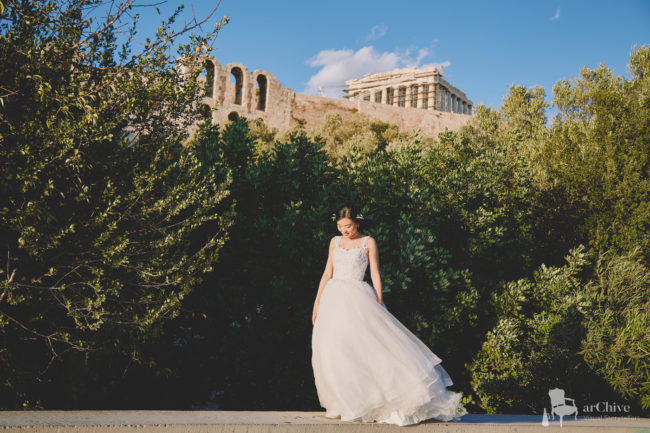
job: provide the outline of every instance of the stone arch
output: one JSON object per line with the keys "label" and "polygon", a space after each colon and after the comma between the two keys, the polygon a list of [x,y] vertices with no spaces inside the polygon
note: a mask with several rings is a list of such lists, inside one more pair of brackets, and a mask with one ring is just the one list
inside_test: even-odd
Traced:
{"label": "stone arch", "polygon": [[233,111],[228,114],[228,120],[231,121],[235,121],[239,119],[239,114],[235,111]]}
{"label": "stone arch", "polygon": [[214,97],[215,71],[215,67],[214,63],[210,60],[206,60],[204,64],[205,82],[205,86],[204,88],[206,96],[212,98]]}
{"label": "stone arch", "polygon": [[266,111],[266,107],[268,95],[268,80],[265,74],[258,74],[256,80],[257,107],[257,110]]}
{"label": "stone arch", "polygon": [[231,68],[231,83],[234,78],[234,86],[235,84],[233,103],[238,105],[242,105],[242,100],[243,86],[244,76],[243,72],[241,68],[237,66]]}

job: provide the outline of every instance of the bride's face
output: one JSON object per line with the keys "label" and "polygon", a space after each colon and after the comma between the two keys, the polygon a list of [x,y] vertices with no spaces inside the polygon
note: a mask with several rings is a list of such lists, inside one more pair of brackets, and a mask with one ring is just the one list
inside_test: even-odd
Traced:
{"label": "bride's face", "polygon": [[357,233],[358,222],[357,224],[351,219],[346,217],[338,220],[337,223],[337,227],[338,229],[344,237],[354,237]]}

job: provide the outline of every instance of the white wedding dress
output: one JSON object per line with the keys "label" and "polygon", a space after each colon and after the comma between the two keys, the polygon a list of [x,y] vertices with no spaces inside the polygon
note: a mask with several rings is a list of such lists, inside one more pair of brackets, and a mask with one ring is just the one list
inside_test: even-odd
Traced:
{"label": "white wedding dress", "polygon": [[312,335],[312,364],[319,401],[327,418],[339,418],[343,421],[379,422],[402,426],[414,424],[433,418],[443,421],[457,420],[467,412],[460,402],[462,395],[445,388],[454,383],[441,365],[442,360],[389,312],[384,304],[379,305],[373,287],[363,280],[368,263],[365,247],[368,236],[363,237],[361,247],[346,249],[339,247],[340,235],[333,253],[333,275],[322,291]]}

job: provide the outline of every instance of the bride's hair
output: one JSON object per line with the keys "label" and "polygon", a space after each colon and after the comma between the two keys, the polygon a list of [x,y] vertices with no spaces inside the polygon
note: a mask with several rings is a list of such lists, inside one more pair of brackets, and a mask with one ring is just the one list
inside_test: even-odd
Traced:
{"label": "bride's hair", "polygon": [[357,223],[361,223],[363,219],[363,215],[359,211],[358,207],[349,203],[345,203],[338,207],[336,212],[332,214],[332,220],[335,222],[343,218],[349,218]]}

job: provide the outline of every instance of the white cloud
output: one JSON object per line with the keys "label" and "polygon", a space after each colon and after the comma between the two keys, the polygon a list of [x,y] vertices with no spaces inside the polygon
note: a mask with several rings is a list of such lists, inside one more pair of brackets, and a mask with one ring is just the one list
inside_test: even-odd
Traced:
{"label": "white cloud", "polygon": [[418,66],[421,68],[425,68],[434,67],[436,68],[442,72],[444,72],[443,69],[452,65],[450,61],[443,61],[445,62],[441,62],[425,64]]}
{"label": "white cloud", "polygon": [[402,52],[377,52],[373,46],[365,46],[356,51],[349,49],[337,50],[333,49],[321,51],[305,63],[312,67],[320,67],[319,71],[310,78],[304,92],[310,94],[320,94],[319,89],[322,89],[326,97],[342,98],[342,90],[345,86],[345,81],[350,79],[359,78],[368,73],[376,73],[404,67],[447,67],[452,64],[448,61],[421,65],[422,60],[430,56],[429,49],[423,48],[418,50],[415,59],[410,50]]}
{"label": "white cloud", "polygon": [[415,64],[418,65],[421,63],[422,59],[426,58],[426,57],[430,56],[430,55],[429,51],[425,48],[418,50],[418,55],[416,59]]}
{"label": "white cloud", "polygon": [[366,42],[373,41],[382,38],[387,33],[388,27],[383,24],[379,24],[372,27],[369,32],[366,36],[364,40]]}
{"label": "white cloud", "polygon": [[555,15],[549,19],[552,21],[557,20],[558,20],[560,16],[560,9],[559,7],[556,11]]}

